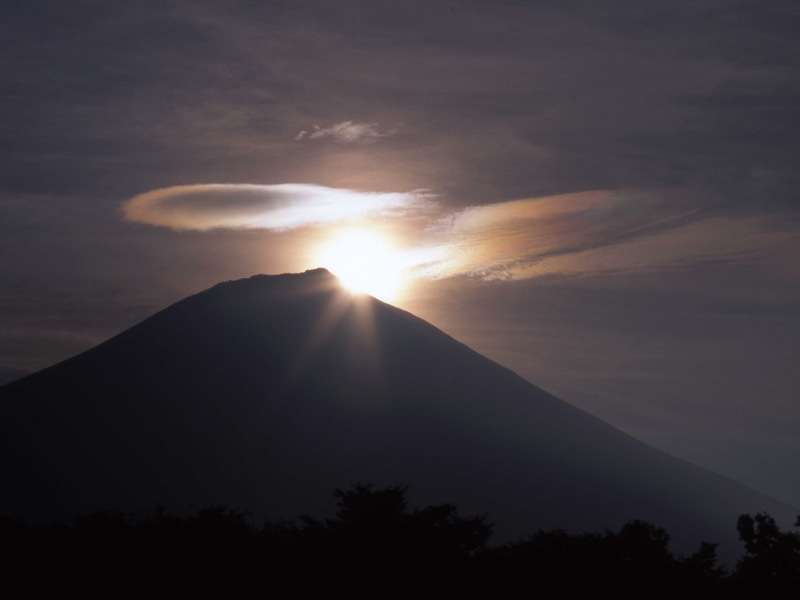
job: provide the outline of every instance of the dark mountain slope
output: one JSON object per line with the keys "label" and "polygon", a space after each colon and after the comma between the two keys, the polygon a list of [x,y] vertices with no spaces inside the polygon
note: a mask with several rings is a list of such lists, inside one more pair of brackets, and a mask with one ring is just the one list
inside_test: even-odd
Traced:
{"label": "dark mountain slope", "polygon": [[736,516],[744,512],[766,511],[787,523],[799,510],[759,494],[739,484],[659,452],[536,387],[412,315],[372,298],[348,294],[326,270],[295,275],[261,276],[220,284],[170,307],[86,353],[0,388],[0,464],[3,473],[0,512],[39,521],[99,509],[148,510],[157,505],[176,510],[224,503],[269,518],[327,514],[332,488],[358,482],[410,485],[410,500],[421,505],[454,502],[465,513],[490,511],[500,540],[543,528],[563,527],[574,531],[612,527],[637,517],[668,528],[681,549],[702,539],[725,542],[734,553]]}

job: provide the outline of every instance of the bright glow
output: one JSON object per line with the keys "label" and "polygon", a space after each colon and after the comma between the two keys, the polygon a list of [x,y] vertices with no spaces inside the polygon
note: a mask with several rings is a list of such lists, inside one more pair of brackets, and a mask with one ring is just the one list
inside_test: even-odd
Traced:
{"label": "bright glow", "polygon": [[399,215],[425,209],[427,202],[424,192],[378,193],[366,193],[345,189],[308,184],[288,184],[267,185],[241,184],[203,184],[180,186],[159,189],[135,196],[122,205],[126,220],[170,227],[177,230],[191,229],[204,230],[219,228],[261,228],[276,231],[284,231],[314,225],[328,225],[349,220]]}
{"label": "bright glow", "polygon": [[359,229],[346,231],[340,236],[322,248],[319,257],[319,264],[329,270],[339,278],[347,288],[353,291],[366,293],[385,301],[392,301],[399,288],[403,267],[400,253],[383,237],[373,232]]}

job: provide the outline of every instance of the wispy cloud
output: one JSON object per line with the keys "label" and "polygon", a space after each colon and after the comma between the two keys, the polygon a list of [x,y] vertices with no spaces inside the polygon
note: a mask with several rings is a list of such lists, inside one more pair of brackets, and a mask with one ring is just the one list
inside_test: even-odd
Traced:
{"label": "wispy cloud", "polygon": [[435,259],[418,268],[418,276],[433,278],[469,275],[492,279],[525,279],[552,273],[567,274],[622,271],[679,265],[698,260],[743,259],[764,245],[766,224],[752,219],[722,219],[700,209],[702,202],[688,196],[653,191],[625,190],[621,191],[593,191],[471,207],[442,217],[430,230],[432,242],[438,250]]}
{"label": "wispy cloud", "polygon": [[322,128],[316,124],[310,131],[306,130],[302,131],[294,138],[299,141],[305,139],[309,140],[329,137],[337,142],[344,143],[349,143],[369,141],[373,141],[379,138],[388,137],[394,135],[398,132],[398,128],[393,128],[380,132],[378,123],[358,123],[351,121],[345,121],[326,128]]}
{"label": "wispy cloud", "polygon": [[285,230],[314,225],[321,225],[378,216],[397,215],[425,208],[428,196],[424,192],[368,193],[308,184],[290,184],[272,185],[232,184],[189,185],[159,189],[135,196],[123,204],[122,209],[126,220],[179,229],[207,230],[217,228],[255,228],[273,230]]}

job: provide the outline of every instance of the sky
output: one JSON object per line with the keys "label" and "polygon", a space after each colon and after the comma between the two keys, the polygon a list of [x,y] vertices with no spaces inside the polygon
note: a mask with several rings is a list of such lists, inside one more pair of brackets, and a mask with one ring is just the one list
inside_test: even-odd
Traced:
{"label": "sky", "polygon": [[0,21],[0,381],[7,381],[85,351],[172,303],[220,282],[261,273],[297,272],[322,265],[326,248],[350,232],[370,232],[393,249],[384,259],[405,273],[393,301],[532,382],[656,447],[800,507],[800,119],[800,8],[795,2],[542,0],[346,2],[308,1],[33,1],[4,4]]}

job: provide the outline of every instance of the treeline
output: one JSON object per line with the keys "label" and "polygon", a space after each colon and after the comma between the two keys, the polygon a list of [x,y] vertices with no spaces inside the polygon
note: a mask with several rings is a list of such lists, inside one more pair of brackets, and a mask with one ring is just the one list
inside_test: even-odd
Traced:
{"label": "treeline", "polygon": [[335,519],[325,521],[305,516],[298,522],[256,524],[247,514],[225,508],[203,509],[190,516],[177,516],[161,511],[139,518],[106,512],[77,517],[71,523],[31,527],[17,519],[0,519],[0,542],[7,557],[2,563],[5,586],[24,584],[29,593],[75,590],[116,596],[121,593],[201,594],[298,596],[318,592],[389,597],[420,593],[446,595],[507,594],[517,596],[610,592],[619,597],[656,597],[679,593],[729,598],[768,594],[773,597],[800,592],[800,534],[781,531],[767,514],[742,515],[736,524],[746,552],[731,573],[718,565],[714,544],[704,542],[691,557],[675,557],[670,551],[667,531],[644,521],[631,521],[616,532],[569,534],[560,530],[538,532],[520,541],[489,548],[492,527],[487,515],[461,517],[453,504],[408,510],[404,486],[378,489],[358,484],[347,491],[335,490],[338,508]]}

